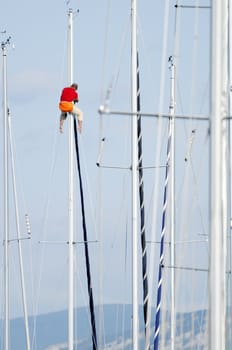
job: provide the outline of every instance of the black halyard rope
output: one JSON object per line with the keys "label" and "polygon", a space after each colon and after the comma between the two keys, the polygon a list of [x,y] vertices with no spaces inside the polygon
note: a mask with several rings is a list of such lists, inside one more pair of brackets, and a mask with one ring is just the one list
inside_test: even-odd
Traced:
{"label": "black halyard rope", "polygon": [[88,246],[88,242],[87,231],[85,215],[84,198],[82,180],[80,164],[79,149],[78,144],[78,140],[77,127],[76,120],[74,117],[74,128],[75,142],[76,154],[78,171],[80,190],[81,207],[82,215],[83,238],[84,242],[85,254],[86,265],[87,279],[88,288],[89,304],[92,332],[92,340],[93,350],[97,350],[98,349],[97,342],[96,329],[95,320],[94,305],[93,294],[91,278],[90,267],[89,253]]}
{"label": "black halyard rope", "polygon": [[[146,246],[145,223],[145,219],[144,196],[144,186],[143,173],[142,150],[142,144],[141,121],[141,115],[138,115],[137,120],[137,129],[138,151],[138,155],[139,191],[140,213],[140,229],[141,237],[142,259],[142,267],[143,289],[143,309],[145,328],[145,337],[148,333],[148,289],[147,266],[147,250]],[[139,69],[139,57],[137,51],[137,111],[140,111],[140,90]],[[149,344],[148,347],[149,350]]]}

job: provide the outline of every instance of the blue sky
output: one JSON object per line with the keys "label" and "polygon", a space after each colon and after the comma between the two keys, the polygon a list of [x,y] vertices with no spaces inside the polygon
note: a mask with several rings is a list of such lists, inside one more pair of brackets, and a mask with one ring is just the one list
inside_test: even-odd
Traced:
{"label": "blue sky", "polygon": [[[104,267],[104,298],[106,302],[130,300],[130,263],[117,269],[118,260],[123,261],[126,255],[130,224],[128,217],[130,204],[129,196],[130,172],[101,171],[102,187],[99,184],[99,172],[96,166],[100,134],[98,109],[112,80],[117,76],[117,83],[111,97],[111,107],[120,110],[128,110],[130,106],[130,1],[113,1],[101,0],[96,3],[90,0],[70,1],[68,5],[63,1],[34,1],[23,0],[18,3],[9,0],[1,2],[0,31],[7,30],[7,34],[2,36],[3,41],[9,34],[16,49],[8,48],[8,96],[15,142],[18,181],[23,190],[20,195],[22,216],[26,210],[30,214],[32,236],[31,243],[24,242],[24,258],[27,277],[27,291],[29,302],[29,313],[34,313],[36,301],[39,313],[66,308],[67,296],[67,246],[59,244],[38,244],[38,240],[56,241],[67,241],[67,124],[62,135],[58,133],[59,112],[57,107],[61,89],[67,82],[67,14],[69,6],[76,12],[74,23],[74,80],[79,84],[80,106],[84,113],[84,124],[80,142],[90,239],[104,241],[102,256]],[[150,1],[138,1],[138,14],[139,18],[138,43],[141,50],[141,75],[142,109],[146,112],[168,111],[169,87],[168,62],[164,67],[165,98],[160,108],[160,83],[163,68],[162,64],[163,16],[166,3],[170,8],[166,60],[173,52],[173,35],[175,18],[174,1],[156,2]],[[194,35],[196,19],[192,12],[181,12],[178,60],[179,75],[177,108],[179,113],[207,113],[207,91],[209,78],[208,69],[208,12],[199,12],[199,33]],[[106,138],[103,160],[105,164],[130,164],[130,118],[113,117],[103,121],[103,132]],[[156,135],[157,130],[150,120],[145,119],[144,124],[145,129],[144,162],[149,165],[155,163]],[[77,304],[86,304],[86,289],[82,247],[77,246],[77,291],[84,290],[77,295]],[[17,261],[16,246],[12,250],[12,316],[22,314],[18,292]],[[99,275],[99,243],[90,245],[93,276]],[[188,146],[190,127],[186,126],[177,130],[181,143],[180,147],[182,159]],[[146,175],[149,185],[146,189],[149,203],[147,213],[150,228],[152,220],[151,196],[154,177],[153,172]],[[103,234],[99,234],[99,189],[103,188],[102,200]],[[201,78],[195,81],[195,85],[190,84],[195,63]],[[206,128],[197,135],[200,145],[204,144]],[[161,161],[165,163],[166,137],[163,138]],[[198,55],[195,62],[192,40],[195,36]],[[81,240],[81,232],[77,231],[77,240]],[[182,175],[176,181],[180,188]],[[121,277],[126,267],[128,276]],[[162,185],[159,195],[162,206]],[[205,195],[200,199],[205,207]],[[96,277],[94,284],[97,288],[99,282]],[[165,124],[163,134],[167,132]],[[40,270],[42,278],[39,284]],[[129,225],[126,231],[125,222]],[[12,217],[12,232],[14,226]],[[118,287],[125,284],[125,288]]]}

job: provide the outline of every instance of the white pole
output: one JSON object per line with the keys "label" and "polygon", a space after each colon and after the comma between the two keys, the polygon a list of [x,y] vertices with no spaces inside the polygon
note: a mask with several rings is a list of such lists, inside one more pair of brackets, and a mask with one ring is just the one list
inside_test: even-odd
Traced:
{"label": "white pole", "polygon": [[222,193],[223,189],[222,184],[223,179],[222,164],[222,144],[223,140],[222,131],[222,124],[223,118],[227,116],[227,92],[226,73],[228,48],[227,37],[227,0],[212,0],[211,17],[211,78],[211,124],[210,155],[210,174],[211,178],[210,185],[210,192],[211,196],[210,205],[210,246],[209,269],[209,305],[210,309],[209,322],[209,350],[225,350],[225,257],[223,256],[225,249],[225,233],[223,229],[223,212]]}
{"label": "white pole", "polygon": [[[230,228],[228,232],[229,232],[229,238],[227,239],[228,245],[228,259],[228,269],[231,269],[232,263],[232,237],[231,239],[232,227],[231,207],[232,201],[232,191],[231,193],[232,188],[231,177],[232,173],[231,168],[232,170],[232,158],[231,156],[232,152],[232,148],[231,119],[229,122],[228,129],[229,137],[228,135],[229,141],[229,179],[228,183],[230,196],[228,202],[228,217]],[[229,115],[232,116],[232,46],[231,42],[232,38],[232,5],[230,1],[229,3],[229,35],[228,39],[229,45],[229,85],[230,89],[229,108]],[[232,319],[232,279],[230,274],[230,277],[228,285],[228,289],[229,291],[227,299],[228,299],[228,304],[230,312],[229,313],[230,318]],[[231,327],[229,327],[227,335],[228,337],[232,338],[232,331]]]}
{"label": "white pole", "polygon": [[[74,243],[74,201],[73,197],[74,187],[73,179],[74,171],[74,143],[73,126],[74,124],[72,115],[70,115],[69,120],[69,320],[68,324],[69,328],[69,350],[73,350],[74,338]],[[68,23],[69,45],[69,49],[68,68],[69,66],[68,75],[68,81],[71,86],[73,79],[73,13],[71,9],[69,9],[68,16]]]}
{"label": "white pole", "polygon": [[137,115],[135,114],[137,110],[137,12],[136,14],[137,7],[136,0],[131,0],[131,21],[132,25],[131,38],[132,43],[131,52],[131,71],[132,106],[132,113],[134,113],[132,117],[132,293],[133,315],[133,323],[132,327],[133,337],[133,350],[138,350],[138,335],[139,329],[138,324],[138,226],[137,209],[138,197],[137,190],[138,192],[137,165],[137,159],[138,155],[137,150]]}
{"label": "white pole", "polygon": [[169,108],[170,118],[171,145],[170,154],[170,187],[171,219],[171,226],[170,230],[171,234],[170,241],[170,260],[172,268],[171,269],[171,350],[174,350],[175,346],[175,268],[174,270],[175,262],[175,166],[174,168],[175,160],[175,120],[174,116],[175,112],[175,65],[170,57],[171,64],[170,69],[171,75],[170,80],[170,104]]}
{"label": "white pole", "polygon": [[2,44],[3,60],[3,110],[4,116],[3,120],[4,140],[4,273],[4,286],[5,296],[4,305],[5,309],[4,322],[4,332],[5,336],[4,343],[4,349],[7,350],[9,349],[9,254],[8,250],[9,246],[8,247],[9,241],[9,212],[8,189],[8,120],[7,122],[8,117],[7,94],[7,84],[6,61],[6,46],[7,42]]}
{"label": "white pole", "polygon": [[21,237],[20,227],[19,220],[18,199],[16,186],[15,167],[14,157],[13,150],[12,134],[11,129],[11,117],[9,112],[8,115],[9,138],[10,143],[11,159],[12,175],[13,181],[14,201],[15,207],[16,223],[17,229],[18,245],[19,253],[20,275],[21,280],[22,296],[24,315],[25,336],[26,338],[26,350],[30,350],[30,339],[29,335],[28,316],[26,300],[26,294],[25,285],[24,270],[23,265]]}

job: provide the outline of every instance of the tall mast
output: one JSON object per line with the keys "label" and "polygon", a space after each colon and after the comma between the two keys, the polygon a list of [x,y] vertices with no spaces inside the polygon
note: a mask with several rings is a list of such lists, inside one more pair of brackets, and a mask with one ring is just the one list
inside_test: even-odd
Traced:
{"label": "tall mast", "polygon": [[226,232],[223,226],[223,201],[222,194],[223,190],[222,183],[224,181],[222,169],[223,169],[222,162],[223,157],[222,152],[223,134],[222,129],[223,120],[227,115],[227,83],[226,76],[228,47],[227,36],[227,10],[228,0],[212,0],[211,17],[211,51],[210,55],[211,59],[211,127],[210,154],[210,196],[210,247],[209,270],[209,305],[210,309],[209,322],[209,348],[212,350],[225,350],[225,272],[226,268],[225,263],[225,254]]}
{"label": "tall mast", "polygon": [[165,180],[162,215],[162,226],[160,244],[160,255],[158,275],[157,303],[156,306],[155,330],[154,339],[154,350],[158,350],[159,346],[160,328],[160,320],[162,296],[163,273],[164,255],[164,247],[167,223],[166,225],[168,197],[167,193],[169,193],[170,205],[170,249],[171,273],[170,291],[171,299],[171,322],[170,349],[174,350],[175,342],[175,272],[174,268],[175,264],[175,231],[174,202],[175,198],[174,183],[174,156],[175,146],[174,139],[175,126],[174,122],[175,104],[175,68],[172,57],[169,57],[170,67],[170,96],[169,111],[170,115],[167,148],[167,156],[165,176]]}
{"label": "tall mast", "polygon": [[174,350],[175,346],[175,267],[174,269],[175,263],[175,166],[174,168],[175,160],[175,66],[173,62],[173,58],[170,56],[170,75],[171,73],[170,80],[170,103],[169,107],[170,117],[170,143],[171,141],[170,150],[170,201],[171,205],[170,209],[171,213],[170,234],[171,235],[170,240],[170,253],[171,267],[172,265],[171,272],[171,350]]}
{"label": "tall mast", "polygon": [[28,315],[26,299],[26,290],[25,286],[24,269],[23,265],[22,248],[21,238],[20,225],[19,215],[18,198],[16,185],[15,166],[12,135],[11,126],[11,116],[9,110],[8,113],[8,132],[11,155],[12,178],[13,182],[14,201],[15,209],[16,222],[17,232],[18,243],[19,259],[20,273],[21,285],[22,293],[22,297],[24,316],[25,337],[26,339],[26,350],[30,350],[29,324],[28,323]]}
{"label": "tall mast", "polygon": [[[228,144],[229,154],[228,160],[229,164],[229,179],[228,184],[229,188],[228,193],[230,193],[229,200],[228,210],[229,228],[230,228],[227,241],[228,243],[227,252],[228,250],[228,269],[231,269],[232,257],[232,245],[231,230],[232,218],[231,214],[232,204],[232,185],[231,181],[232,171],[231,172],[232,166],[232,159],[231,157],[232,153],[232,149],[231,118],[228,122],[228,138],[229,146]],[[230,92],[229,103],[229,115],[232,116],[232,45],[229,43],[229,73],[228,71],[229,81]],[[232,318],[232,307],[231,309],[232,301],[232,297],[231,293],[232,289],[232,279],[230,275],[228,286],[228,294],[227,298],[228,300],[228,305],[230,305],[229,311],[229,317]],[[229,1],[229,33],[228,42],[231,43],[232,37],[232,5]],[[227,336],[231,338],[232,336],[232,331],[231,326],[227,332]]]}
{"label": "tall mast", "polygon": [[24,279],[24,274],[22,254],[21,243],[21,237],[19,219],[18,200],[17,196],[15,172],[15,168],[13,150],[13,145],[11,127],[11,120],[8,106],[7,91],[7,65],[6,61],[7,53],[6,47],[10,42],[10,36],[6,41],[1,44],[3,55],[3,108],[4,116],[3,120],[4,124],[3,126],[4,132],[4,289],[5,297],[4,301],[5,305],[4,324],[4,350],[8,350],[10,347],[9,306],[9,244],[10,240],[9,233],[9,171],[9,149],[11,152],[11,161],[12,173],[13,187],[15,211],[18,242],[19,254],[20,275],[21,279],[22,297],[24,316],[24,320],[26,344],[26,349],[30,350],[29,328],[28,323],[28,317],[26,301],[26,295]]}
{"label": "tall mast", "polygon": [[4,325],[4,350],[9,350],[9,195],[8,191],[9,187],[8,180],[8,152],[9,154],[8,145],[8,117],[7,94],[7,71],[6,73],[7,66],[6,61],[7,53],[6,46],[9,42],[10,38],[1,44],[3,57],[3,113],[4,117],[3,119],[4,141],[4,202],[4,271],[5,269],[4,278],[4,286],[5,298],[4,302],[5,306]]}
{"label": "tall mast", "polygon": [[[69,345],[68,349],[73,350],[74,338],[74,243],[74,200],[73,196],[74,188],[74,144],[73,125],[74,123],[72,114],[69,118],[69,197],[68,201],[69,218],[69,277],[69,308],[68,315],[69,313],[68,321],[68,325],[69,333],[68,337],[69,339],[68,343]],[[72,9],[69,9],[68,16],[68,38],[69,42],[68,55],[68,83],[71,85],[73,81],[73,13]]]}
{"label": "tall mast", "polygon": [[137,186],[138,182],[137,177],[137,159],[138,155],[137,146],[137,117],[136,113],[137,109],[137,12],[137,5],[136,0],[131,0],[131,21],[132,25],[131,36],[131,80],[132,102],[132,292],[133,314],[133,323],[132,327],[133,337],[133,350],[138,350],[138,334],[139,330],[138,323],[138,220],[137,205],[138,201]]}

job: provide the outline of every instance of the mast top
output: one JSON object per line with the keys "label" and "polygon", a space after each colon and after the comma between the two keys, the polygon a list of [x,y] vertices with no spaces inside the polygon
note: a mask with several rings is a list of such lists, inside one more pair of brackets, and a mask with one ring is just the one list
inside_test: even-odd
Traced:
{"label": "mast top", "polygon": [[[7,44],[8,46],[10,43],[11,37],[10,35],[6,40],[1,43],[2,50],[4,50]],[[2,32],[0,33],[6,33],[6,31]]]}

